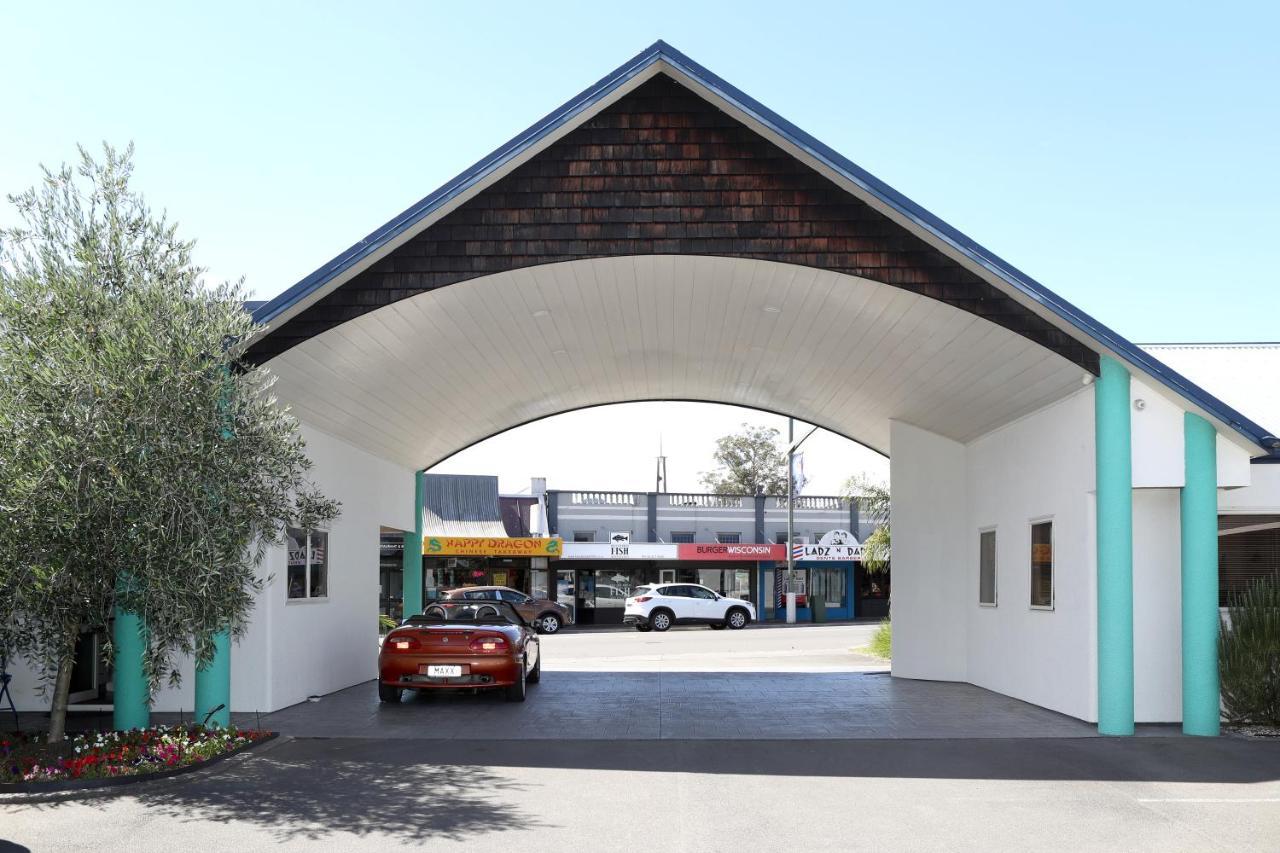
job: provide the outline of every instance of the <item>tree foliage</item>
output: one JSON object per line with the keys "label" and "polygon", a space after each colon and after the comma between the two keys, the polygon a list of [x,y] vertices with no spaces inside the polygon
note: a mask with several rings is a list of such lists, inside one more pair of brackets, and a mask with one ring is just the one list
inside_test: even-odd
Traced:
{"label": "tree foliage", "polygon": [[272,398],[268,372],[239,364],[254,326],[244,309],[241,283],[206,287],[191,259],[192,243],[182,241],[163,215],[154,215],[130,185],[132,147],[120,154],[107,146],[101,163],[82,150],[79,167],[44,172],[42,184],[10,199],[22,220],[20,227],[0,232],[0,532],[0,646],[43,664],[45,675],[68,670],[78,632],[107,626],[116,606],[142,615],[148,630],[145,669],[154,691],[165,678],[177,683],[176,654],[193,655],[201,664],[213,658],[213,635],[225,629],[238,637],[246,627],[254,595],[264,585],[256,570],[268,545],[281,541],[284,524],[322,525],[339,510],[306,479],[310,464],[295,422]]}
{"label": "tree foliage", "polygon": [[863,475],[855,475],[847,480],[842,490],[843,495],[858,502],[860,513],[877,526],[863,543],[863,566],[866,571],[874,573],[882,571],[889,566],[890,558],[890,493],[888,487]]}
{"label": "tree foliage", "polygon": [[779,431],[775,428],[743,423],[739,432],[718,438],[713,456],[717,464],[717,470],[701,474],[701,483],[710,491],[717,494],[754,494],[785,495],[787,491],[787,464],[785,448],[779,446]]}
{"label": "tree foliage", "polygon": [[1221,624],[1219,642],[1219,662],[1222,698],[1227,717],[1233,722],[1280,726],[1280,579],[1262,576],[1230,600],[1226,620]]}

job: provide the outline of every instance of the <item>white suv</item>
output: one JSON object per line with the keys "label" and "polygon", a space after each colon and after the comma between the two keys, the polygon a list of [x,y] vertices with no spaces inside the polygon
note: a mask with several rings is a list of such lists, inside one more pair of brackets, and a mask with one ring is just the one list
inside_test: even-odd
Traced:
{"label": "white suv", "polygon": [[675,623],[691,623],[708,624],[714,629],[741,629],[755,618],[754,608],[750,601],[722,596],[705,586],[683,583],[664,583],[637,587],[626,600],[623,623],[634,625],[638,631],[666,631]]}

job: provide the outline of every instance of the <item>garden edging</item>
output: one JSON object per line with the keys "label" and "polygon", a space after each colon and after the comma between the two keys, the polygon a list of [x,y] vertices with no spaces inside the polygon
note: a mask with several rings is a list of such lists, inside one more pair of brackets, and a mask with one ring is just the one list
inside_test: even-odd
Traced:
{"label": "garden edging", "polygon": [[0,783],[0,794],[52,793],[114,787],[169,778],[208,768],[230,758],[271,742],[279,736],[279,732],[271,732],[264,737],[251,741],[232,750],[196,763],[157,772],[93,779],[71,779],[41,782]]}

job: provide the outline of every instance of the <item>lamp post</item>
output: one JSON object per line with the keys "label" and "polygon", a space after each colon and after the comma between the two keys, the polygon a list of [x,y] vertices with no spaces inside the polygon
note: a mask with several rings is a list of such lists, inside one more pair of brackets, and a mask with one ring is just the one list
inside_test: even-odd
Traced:
{"label": "lamp post", "polygon": [[795,452],[817,429],[816,425],[799,441],[794,440],[794,418],[788,418],[788,427],[787,475],[788,483],[787,503],[788,507],[787,543],[786,620],[787,624],[796,622],[794,582],[795,577],[794,556],[794,512],[795,490],[794,461]]}

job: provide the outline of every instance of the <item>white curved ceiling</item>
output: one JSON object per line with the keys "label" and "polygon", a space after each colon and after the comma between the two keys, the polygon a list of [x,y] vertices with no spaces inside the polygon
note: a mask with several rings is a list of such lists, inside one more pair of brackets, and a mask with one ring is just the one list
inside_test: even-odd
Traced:
{"label": "white curved ceiling", "polygon": [[275,390],[302,421],[381,456],[415,468],[426,468],[472,443],[540,417],[598,404],[657,399],[701,400],[742,405],[793,415],[889,453],[889,419],[902,420],[963,442],[1080,389],[1081,369],[1027,339],[951,306],[897,288],[837,273],[764,261],[712,257],[640,256],[568,262],[518,270],[439,288],[373,311],[312,338],[268,362],[280,378]]}

